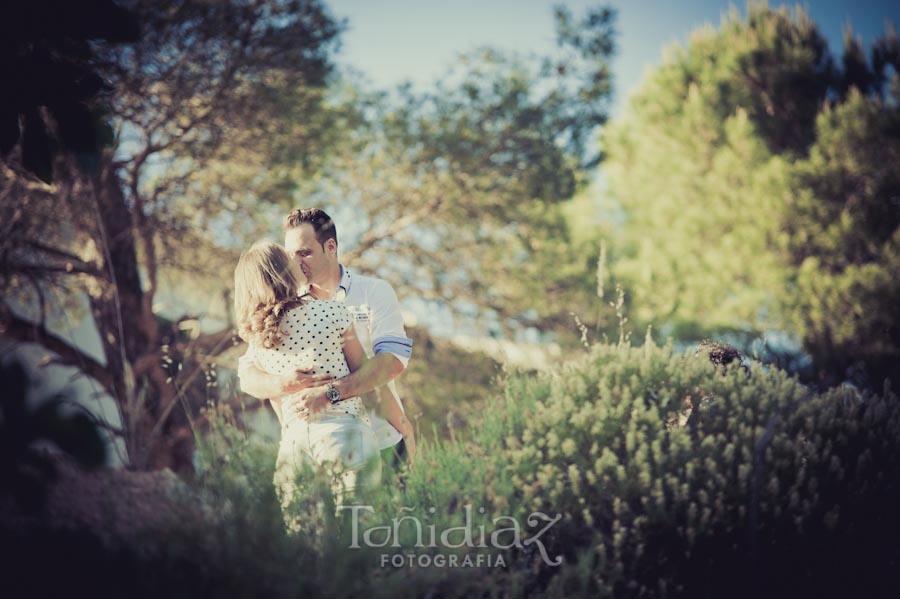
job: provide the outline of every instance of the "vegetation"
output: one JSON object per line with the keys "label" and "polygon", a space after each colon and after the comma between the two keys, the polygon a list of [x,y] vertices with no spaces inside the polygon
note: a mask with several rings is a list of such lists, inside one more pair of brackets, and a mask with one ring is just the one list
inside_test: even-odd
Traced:
{"label": "vegetation", "polygon": [[719,28],[707,27],[695,31],[686,47],[669,48],[663,65],[651,72],[623,115],[603,132],[611,194],[625,214],[623,226],[613,240],[611,274],[629,291],[633,317],[681,340],[727,334],[743,341],[781,330],[799,339],[814,361],[809,379],[827,385],[849,379],[877,390],[886,376],[895,376],[900,350],[897,273],[900,237],[897,163],[900,152],[898,97],[900,90],[900,43],[893,27],[872,43],[871,57],[865,58],[861,44],[848,29],[841,64],[833,57],[815,23],[799,8],[794,12],[751,3],[744,19],[735,8]]}
{"label": "vegetation", "polygon": [[[648,345],[599,345],[581,359],[542,375],[512,375],[481,417],[450,441],[424,441],[420,461],[406,476],[404,491],[390,478],[358,503],[373,507],[358,519],[356,538],[377,526],[389,527],[370,537],[383,544],[396,517],[418,516],[427,532],[419,547],[415,527],[406,523],[387,547],[352,547],[354,523],[348,511],[335,512],[324,471],[299,473],[306,492],[295,506],[304,525],[301,534],[286,537],[271,482],[276,449],[244,435],[227,409],[210,414],[211,430],[202,445],[202,467],[186,503],[202,507],[203,517],[185,518],[179,527],[148,538],[133,568],[154,567],[153,590],[190,589],[191,595],[240,596],[244,594],[419,597],[430,593],[445,597],[494,596],[594,597],[845,596],[849,593],[878,597],[895,588],[900,520],[894,508],[900,500],[900,403],[894,393],[869,394],[842,387],[817,394],[777,369],[713,365],[705,356]],[[444,546],[464,542],[460,530],[446,542],[429,543],[426,526],[434,525],[437,532],[469,525],[477,546],[480,526],[489,534],[508,525],[503,516],[520,521],[523,541],[538,531],[527,519],[534,511],[560,518],[541,537],[548,561],[535,544],[515,548],[510,531],[485,548]],[[384,565],[382,556],[463,556],[482,553],[495,561],[468,568]],[[140,576],[125,587],[140,592]]]}
{"label": "vegetation", "polygon": [[[170,333],[155,313],[167,273],[184,272],[185,265],[195,280],[202,272],[222,279],[222,266],[234,264],[213,250],[213,232],[203,228],[207,218],[230,208],[218,199],[224,190],[198,189],[195,177],[225,152],[232,160],[237,143],[247,152],[239,158],[248,163],[253,152],[265,151],[270,140],[261,124],[275,128],[285,94],[290,94],[297,110],[315,113],[329,68],[328,51],[339,29],[319,2],[172,2],[141,1],[129,3],[130,13],[143,28],[139,41],[128,44],[100,44],[105,28],[87,26],[82,36],[96,43],[87,57],[63,42],[63,47],[77,54],[70,58],[109,82],[111,90],[101,98],[111,112],[104,121],[116,132],[95,168],[86,172],[75,167],[73,154],[62,151],[53,166],[53,185],[34,178],[24,157],[32,130],[27,128],[0,170],[0,213],[2,217],[0,284],[5,297],[0,309],[3,335],[18,341],[37,343],[93,379],[119,404],[123,436],[131,463],[140,469],[169,467],[188,476],[192,468],[193,436],[188,424],[205,402],[205,396],[187,396],[173,387],[163,359],[190,365],[192,373],[231,343],[230,329],[196,339]],[[89,315],[96,327],[102,359],[60,333]],[[85,111],[99,109],[91,97],[76,100]],[[312,132],[302,136],[312,153],[319,138]],[[31,46],[41,49],[53,36],[37,35]]]}
{"label": "vegetation", "polygon": [[420,327],[407,328],[407,333],[413,339],[416,358],[411,360],[400,381],[400,393],[407,413],[416,428],[418,437],[430,437],[435,431],[442,439],[448,439],[453,432],[467,427],[469,420],[488,407],[493,394],[503,377],[503,366],[483,352],[459,347],[448,340],[435,337]]}
{"label": "vegetation", "polygon": [[[562,290],[571,270],[555,268],[564,261],[566,228],[558,207],[580,187],[595,157],[588,141],[591,130],[604,120],[608,94],[612,12],[599,9],[580,21],[562,9],[556,13],[561,52],[533,69],[526,59],[485,50],[462,61],[453,86],[417,96],[405,90],[397,99],[361,90],[332,72],[331,54],[341,27],[320,1],[184,2],[128,2],[129,13],[142,27],[139,41],[122,44],[104,43],[102,33],[86,30],[93,51],[79,63],[105,78],[111,89],[101,99],[110,112],[104,121],[115,133],[93,172],[76,169],[71,152],[58,155],[51,185],[33,176],[22,153],[29,142],[29,127],[4,156],[0,193],[3,233],[0,245],[0,326],[5,337],[38,344],[97,381],[118,404],[129,462],[141,469],[169,467],[186,476],[192,475],[193,425],[204,425],[199,410],[217,390],[202,383],[234,340],[228,323],[231,272],[239,250],[259,237],[277,235],[281,215],[295,205],[326,204],[341,224],[341,258],[359,271],[379,273],[404,293],[451,307],[497,314],[498,330],[517,322],[538,323],[562,304],[545,302],[540,282],[551,273]],[[89,315],[96,327],[102,359],[60,334]],[[199,335],[198,318],[220,322],[221,330]],[[79,106],[96,109],[100,99],[78,97]]]}
{"label": "vegetation", "polygon": [[0,388],[4,389],[0,402],[0,480],[4,480],[4,499],[11,499],[24,511],[38,511],[44,507],[46,485],[55,478],[56,466],[38,446],[47,444],[73,459],[85,469],[101,468],[105,461],[106,447],[96,424],[77,402],[67,399],[63,392],[42,400],[39,406],[29,405],[29,396],[34,394],[29,375],[22,364],[13,360],[0,361]]}
{"label": "vegetation", "polygon": [[0,157],[6,160],[15,148],[19,165],[45,182],[52,182],[55,159],[74,155],[82,168],[93,172],[99,164],[106,138],[112,135],[104,118],[107,107],[102,105],[109,88],[96,67],[96,54],[91,42],[102,40],[107,44],[137,41],[140,37],[138,24],[134,14],[111,0],[92,0],[88,6],[59,0],[37,0],[33,2],[8,3],[4,8],[0,31],[0,79],[4,83],[4,93],[0,103]]}
{"label": "vegetation", "polygon": [[[557,9],[558,55],[531,58],[483,48],[469,53],[431,90],[371,91],[332,67],[331,54],[343,27],[320,0],[137,1],[95,3],[105,26],[79,20],[50,35],[32,26],[0,42],[0,77],[15,82],[20,63],[68,70],[56,95],[23,87],[0,102],[0,335],[15,343],[34,343],[98,383],[117,403],[131,470],[176,470],[175,493],[152,507],[176,522],[114,544],[91,527],[71,530],[40,502],[54,467],[33,445],[43,439],[90,467],[102,460],[101,439],[86,414],[69,412],[59,398],[32,409],[22,369],[3,367],[8,389],[0,415],[0,541],[12,556],[0,579],[0,596],[46,595],[81,586],[94,596],[638,597],[887,596],[899,586],[900,406],[895,390],[900,359],[900,170],[900,43],[893,28],[873,42],[869,58],[851,32],[839,61],[805,12],[755,5],[695,34],[650,74],[624,114],[607,125],[614,13],[598,8],[579,18]],[[237,251],[256,237],[277,235],[281,213],[299,204],[324,206],[339,220],[342,261],[390,280],[400,293],[473,317],[490,336],[528,329],[579,353],[543,373],[506,371],[484,354],[462,351],[413,328],[417,354],[400,384],[413,418],[419,417],[419,458],[413,470],[385,474],[381,486],[358,498],[372,510],[339,510],[329,492],[329,473],[315,468],[298,473],[300,534],[288,535],[272,483],[276,446],[245,432],[242,396],[216,370],[235,341],[228,317],[228,283]],[[798,340],[813,362],[810,370],[778,368],[773,345],[749,360],[716,341],[681,352],[706,336],[744,345],[772,332]],[[406,516],[438,531],[505,532],[486,546],[421,542]],[[591,177],[602,158],[609,185],[608,223],[594,223]],[[99,353],[72,342],[64,331],[85,318],[96,328]],[[660,346],[649,330],[642,346],[629,341],[635,323],[671,340]],[[105,18],[142,25],[114,37]],[[449,557],[475,560],[475,567],[436,566]],[[381,532],[358,548],[358,526]],[[217,320],[221,330],[201,333],[200,320]],[[601,153],[591,137],[602,126]],[[16,501],[34,513],[16,515]],[[65,567],[46,577],[46,564]]]}

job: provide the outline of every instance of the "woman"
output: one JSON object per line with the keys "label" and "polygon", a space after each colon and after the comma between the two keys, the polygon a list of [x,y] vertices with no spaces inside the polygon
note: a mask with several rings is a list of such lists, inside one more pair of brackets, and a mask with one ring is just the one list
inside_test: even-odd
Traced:
{"label": "woman", "polygon": [[[242,254],[235,270],[235,309],[239,335],[248,343],[258,365],[272,374],[285,374],[301,368],[315,368],[315,374],[340,378],[359,368],[367,358],[356,337],[351,314],[338,302],[295,297],[303,276],[299,267],[281,246],[267,241],[259,241]],[[335,470],[333,486],[336,502],[340,503],[360,487],[375,484],[380,480],[381,466],[377,442],[364,406],[359,397],[342,399],[334,404],[326,400],[303,409],[281,409],[291,403],[289,395],[273,405],[281,423],[282,431],[274,481],[283,509],[287,510],[297,492],[295,481],[297,471],[303,463],[327,465]]]}

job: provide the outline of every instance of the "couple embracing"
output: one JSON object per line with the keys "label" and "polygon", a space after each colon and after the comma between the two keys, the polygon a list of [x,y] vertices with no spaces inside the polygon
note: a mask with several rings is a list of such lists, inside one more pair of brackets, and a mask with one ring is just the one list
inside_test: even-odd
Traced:
{"label": "couple embracing", "polygon": [[269,399],[282,427],[274,482],[282,505],[286,510],[297,493],[295,473],[304,463],[331,466],[335,473],[333,489],[337,503],[350,498],[359,488],[376,484],[381,478],[382,451],[396,468],[404,458],[411,465],[416,450],[412,427],[404,412],[393,379],[403,371],[411,355],[412,341],[406,336],[396,294],[386,281],[353,273],[338,261],[336,226],[330,217],[320,209],[297,209],[285,218],[285,246],[262,240],[243,253],[235,270],[235,310],[239,335],[249,344],[246,354],[240,359],[238,372],[242,391],[259,399]]}

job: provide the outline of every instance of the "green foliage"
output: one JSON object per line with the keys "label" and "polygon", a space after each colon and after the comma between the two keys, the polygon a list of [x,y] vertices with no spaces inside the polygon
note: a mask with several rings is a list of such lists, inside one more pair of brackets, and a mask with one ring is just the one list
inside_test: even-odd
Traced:
{"label": "green foliage", "polygon": [[[223,596],[259,595],[261,590],[274,596],[291,597],[308,594],[331,597],[373,596],[417,598],[442,588],[442,596],[466,598],[478,589],[480,581],[466,580],[463,572],[419,571],[411,578],[402,570],[380,567],[379,551],[365,546],[351,550],[352,531],[351,512],[337,510],[330,491],[330,472],[321,468],[307,468],[297,473],[297,485],[305,491],[290,508],[301,524],[299,532],[286,535],[283,517],[272,484],[276,448],[256,443],[238,428],[233,415],[227,409],[209,410],[210,432],[201,444],[202,466],[195,497],[215,516],[185,528],[182,535],[168,538],[179,556],[193,553],[198,561],[212,560],[214,573],[225,572],[226,581],[217,581],[205,574],[195,576]],[[419,515],[445,494],[433,494],[434,486],[424,484],[425,467],[408,474],[407,491],[401,492],[392,477],[386,475],[382,486],[359,497],[358,505],[373,505],[374,514],[361,517],[362,526],[373,527],[398,515],[399,506],[419,507]],[[452,451],[432,463],[441,463],[439,478],[466,475],[461,451]],[[458,525],[459,514],[449,514],[444,510],[436,514],[437,527]],[[412,539],[403,535],[404,546],[411,546]],[[439,441],[433,455],[438,457]]]}
{"label": "green foliage", "polygon": [[426,330],[419,327],[407,327],[407,334],[413,339],[415,350],[415,359],[411,360],[399,383],[405,409],[420,436],[430,435],[434,426],[445,440],[454,428],[462,428],[483,409],[486,398],[496,387],[502,366],[485,353],[478,351],[468,351],[454,345],[451,341],[432,336]]}
{"label": "green foliage", "polygon": [[[589,357],[560,371],[535,408],[510,456],[517,496],[530,510],[559,511],[565,515],[555,531],[573,570],[563,570],[547,589],[552,596],[573,592],[578,564],[589,563],[590,576],[578,593],[584,596],[753,595],[757,592],[836,595],[830,584],[843,588],[867,577],[869,585],[887,584],[894,553],[890,540],[900,523],[887,506],[900,499],[900,488],[893,477],[900,467],[900,406],[895,395],[862,395],[846,387],[815,395],[783,372],[729,367],[724,376],[702,357],[680,356],[651,344],[641,348],[598,346]],[[750,587],[733,588],[736,580]]]}
{"label": "green foliage", "polygon": [[[168,539],[179,555],[199,554],[201,560],[213,565],[213,572],[196,577],[210,587],[211,594],[235,597],[253,595],[292,596],[322,593],[315,574],[321,559],[311,542],[293,542],[285,533],[284,523],[272,483],[277,446],[265,445],[252,439],[238,427],[233,412],[225,407],[208,407],[204,413],[209,422],[209,430],[198,442],[199,468],[193,500],[202,506],[208,517],[185,527],[180,534]],[[323,535],[333,527],[322,526]]]}
{"label": "green foliage", "polygon": [[400,526],[396,546],[350,548],[354,526],[348,511],[336,512],[325,472],[310,469],[296,474],[306,493],[292,508],[303,524],[300,533],[286,536],[272,484],[275,447],[257,444],[244,434],[226,409],[209,412],[210,432],[200,445],[202,468],[186,503],[199,511],[178,529],[141,544],[146,550],[126,564],[137,582],[147,578],[145,567],[154,569],[148,589],[190,589],[190,594],[291,596],[490,597],[633,597],[882,596],[896,585],[900,452],[900,404],[894,393],[863,394],[846,387],[815,394],[782,371],[711,364],[705,357],[647,343],[642,347],[598,345],[584,358],[544,375],[510,375],[503,394],[490,397],[482,416],[465,434],[422,442],[420,457],[401,490],[392,476],[359,497],[357,504],[373,507],[358,519],[363,530],[392,525],[392,519],[411,514],[440,532],[470,522],[475,535],[482,525],[488,534],[503,526],[492,520],[506,515],[524,523],[534,510],[562,518],[541,537],[550,558],[562,555],[562,565],[549,567],[532,546],[486,549],[505,558],[504,568],[381,567],[381,554],[473,555],[485,549],[418,547],[414,526]]}
{"label": "green foliage", "polygon": [[364,91],[349,76],[334,85],[333,101],[349,103],[348,133],[315,178],[298,171],[290,164],[275,164],[270,171],[289,173],[295,183],[294,192],[283,203],[322,205],[340,224],[341,259],[361,271],[372,272],[391,281],[399,293],[427,300],[469,314],[496,316],[500,328],[518,324],[558,326],[574,280],[582,271],[569,266],[575,251],[561,206],[586,184],[597,157],[587,142],[606,117],[610,94],[613,12],[597,9],[578,19],[564,10],[557,13],[558,51],[548,56],[533,56],[482,48],[464,53],[430,90],[417,92],[407,85],[390,94]]}
{"label": "green foliage", "polygon": [[877,389],[897,360],[900,344],[895,277],[900,211],[897,204],[898,104],[894,92],[897,37],[893,29],[874,42],[872,60],[867,63],[856,46],[848,46],[844,69],[837,68],[819,31],[804,12],[751,4],[744,19],[735,9],[719,28],[707,27],[694,33],[686,47],[668,50],[664,64],[651,73],[631,101],[626,115],[611,124],[604,133],[610,189],[624,216],[624,225],[612,238],[612,275],[629,291],[637,324],[651,323],[665,333],[689,340],[732,333],[748,338],[776,329],[796,336],[812,356],[818,381],[831,385],[859,371],[858,381]]}
{"label": "green foliage", "polygon": [[791,292],[785,301],[794,328],[799,332],[819,368],[832,374],[855,370],[862,383],[877,387],[884,378],[892,375],[897,382],[897,365],[900,361],[900,283],[895,275],[900,269],[900,175],[896,166],[900,161],[900,110],[877,99],[867,98],[854,88],[840,105],[824,108],[817,119],[817,139],[806,160],[797,163],[788,189],[795,203],[785,223],[787,259],[795,269],[789,274]]}

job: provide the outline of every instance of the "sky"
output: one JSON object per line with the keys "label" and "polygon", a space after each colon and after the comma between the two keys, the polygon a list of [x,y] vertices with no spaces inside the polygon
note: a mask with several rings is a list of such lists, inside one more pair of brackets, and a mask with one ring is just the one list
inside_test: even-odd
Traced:
{"label": "sky", "polygon": [[[613,117],[622,110],[628,95],[640,82],[645,69],[661,62],[662,48],[677,42],[683,45],[692,31],[705,23],[718,25],[732,3],[725,0],[613,0],[606,2],[581,0],[325,0],[336,18],[347,18],[347,28],[343,35],[337,63],[362,72],[372,85],[387,90],[407,80],[423,91],[451,65],[459,54],[485,45],[526,53],[552,50],[555,42],[552,13],[553,5],[562,4],[570,8],[576,17],[592,6],[607,5],[617,9],[618,50],[612,64],[616,94],[612,109]],[[832,51],[839,55],[843,45],[843,28],[848,21],[867,44],[885,29],[885,17],[900,24],[900,3],[881,0],[817,0],[802,3],[829,41]],[[799,3],[769,1],[770,6],[794,6]],[[743,14],[746,4],[742,1],[736,4]]]}

